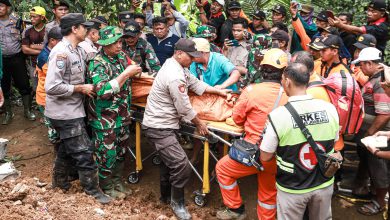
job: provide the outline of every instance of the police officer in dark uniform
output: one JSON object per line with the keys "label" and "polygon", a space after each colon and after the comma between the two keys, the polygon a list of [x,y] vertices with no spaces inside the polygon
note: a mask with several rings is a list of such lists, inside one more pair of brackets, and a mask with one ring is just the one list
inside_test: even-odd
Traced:
{"label": "police officer in dark uniform", "polygon": [[24,108],[24,116],[30,120],[35,120],[35,114],[31,111],[32,95],[32,90],[30,85],[24,56],[21,50],[21,28],[17,24],[18,19],[8,13],[11,6],[9,0],[0,0],[0,42],[3,52],[2,56],[4,65],[3,70],[4,74],[1,83],[1,87],[3,91],[5,100],[4,104],[5,108],[5,116],[2,121],[3,125],[9,124],[14,115],[11,109],[10,95],[11,91],[11,83],[12,79],[22,97]]}
{"label": "police officer in dark uniform", "polygon": [[56,156],[53,172],[53,187],[58,187],[64,190],[68,190],[71,186],[69,182],[68,176],[72,163],[78,171],[80,182],[87,194],[93,196],[101,203],[109,203],[112,199],[103,193],[99,187],[97,168],[93,156],[93,145],[87,134],[84,119],[86,115],[84,107],[84,96],[95,96],[94,86],[90,84],[84,84],[85,78],[86,65],[84,61],[85,57],[85,52],[77,45],[84,40],[87,32],[87,27],[94,24],[91,22],[86,22],[82,14],[78,13],[71,13],[61,18],[60,23],[61,32],[64,37],[52,50],[49,57],[47,75],[45,84],[46,98],[45,115],[50,121],[59,134],[60,140]]}

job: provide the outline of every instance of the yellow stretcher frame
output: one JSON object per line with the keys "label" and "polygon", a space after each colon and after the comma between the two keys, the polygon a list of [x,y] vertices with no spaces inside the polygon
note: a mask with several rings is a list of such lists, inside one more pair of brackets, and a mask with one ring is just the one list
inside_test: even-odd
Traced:
{"label": "yellow stretcher frame", "polygon": [[[244,129],[229,125],[224,122],[204,121],[207,123],[207,127],[211,130],[219,132],[224,134],[224,139],[228,141],[230,135],[237,137],[242,135]],[[202,184],[202,192],[203,196],[210,193],[210,186],[209,165],[210,157],[209,159],[210,153],[210,145],[207,139],[203,137],[204,143],[203,147],[204,147],[203,171]],[[135,142],[136,150],[136,173],[139,173],[143,168],[142,162],[141,147],[141,121],[135,121],[136,137],[136,144]],[[131,105],[137,109],[144,109],[146,105],[145,103],[134,103]],[[225,156],[228,152],[228,146],[224,143],[224,150],[223,152]],[[201,135],[193,135],[193,137],[200,139]]]}

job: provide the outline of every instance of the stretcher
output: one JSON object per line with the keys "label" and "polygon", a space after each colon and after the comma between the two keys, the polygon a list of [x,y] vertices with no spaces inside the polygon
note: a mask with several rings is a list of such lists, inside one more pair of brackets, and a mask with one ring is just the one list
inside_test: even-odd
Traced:
{"label": "stretcher", "polygon": [[[200,135],[196,131],[196,127],[191,124],[181,122],[179,133],[201,140],[203,143],[204,156],[203,161],[203,175],[200,175],[196,168],[190,163],[190,165],[196,175],[202,183],[202,189],[195,191],[194,202],[199,206],[205,206],[205,198],[208,193],[210,193],[210,181],[211,183],[209,172],[210,154],[214,160],[219,161],[210,149],[210,142],[208,138]],[[159,165],[161,161],[156,150],[142,159],[141,146],[141,125],[146,104],[144,103],[132,103],[132,121],[135,122],[135,152],[130,148],[128,149],[135,160],[136,166],[135,171],[130,173],[128,179],[130,183],[137,183],[139,180],[139,174],[143,168],[143,162],[153,156],[152,164]],[[235,126],[228,125],[224,122],[205,121],[209,130],[214,132],[223,133],[223,138],[227,141],[231,137],[235,138],[240,137],[243,133],[243,129]],[[224,142],[224,147],[223,154],[226,155],[228,151],[228,142]]]}

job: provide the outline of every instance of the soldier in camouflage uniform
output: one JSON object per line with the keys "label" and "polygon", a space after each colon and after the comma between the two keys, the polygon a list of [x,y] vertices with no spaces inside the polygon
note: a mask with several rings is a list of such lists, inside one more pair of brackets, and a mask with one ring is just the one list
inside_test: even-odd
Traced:
{"label": "soldier in camouflage uniform", "polygon": [[208,25],[202,25],[197,27],[196,35],[192,36],[195,38],[204,38],[208,40],[210,44],[210,52],[215,52],[223,54],[222,53],[222,49],[212,42],[217,38],[216,32],[216,28],[212,26]]}
{"label": "soldier in camouflage uniform", "polygon": [[264,52],[272,46],[272,38],[270,35],[264,34],[258,34],[253,37],[253,43],[248,56],[248,62],[247,67],[248,71],[241,83],[240,85],[242,89],[243,88],[252,83],[257,83],[261,82],[262,78],[260,64],[263,58]]}
{"label": "soldier in camouflage uniform", "polygon": [[89,124],[92,128],[92,137],[95,147],[95,154],[99,172],[100,186],[105,193],[115,198],[124,198],[132,192],[126,189],[121,180],[121,176],[124,166],[124,156],[126,147],[129,146],[129,125],[131,122],[130,115],[131,93],[131,82],[129,78],[141,72],[141,68],[137,65],[128,65],[133,63],[122,51],[122,32],[118,27],[108,26],[99,31],[101,39],[97,42],[103,48],[89,64],[87,75],[87,82],[95,85],[96,97],[88,99],[88,116]]}
{"label": "soldier in camouflage uniform", "polygon": [[154,77],[156,76],[161,67],[160,63],[156,55],[152,46],[144,38],[140,38],[141,34],[141,29],[138,23],[134,20],[130,20],[130,21],[126,23],[124,30],[124,41],[123,43],[124,51],[131,59],[142,67],[142,72],[147,72]]}

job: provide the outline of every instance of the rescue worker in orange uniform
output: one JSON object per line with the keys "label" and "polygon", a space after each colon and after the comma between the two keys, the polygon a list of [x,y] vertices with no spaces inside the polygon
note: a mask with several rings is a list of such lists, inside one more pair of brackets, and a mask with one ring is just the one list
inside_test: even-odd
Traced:
{"label": "rescue worker in orange uniform", "polygon": [[[323,37],[319,42],[314,42],[315,46],[320,49],[321,57],[322,64],[315,69],[314,72],[324,78],[326,78],[334,73],[338,73],[342,70],[347,74],[352,74],[351,70],[346,64],[342,62],[339,54],[339,50],[341,41],[340,37],[336,35],[328,35],[327,37]],[[343,136],[340,135],[338,140],[335,144],[334,149],[337,151],[343,150],[344,146]]]}
{"label": "rescue worker in orange uniform", "polygon": [[342,62],[339,51],[340,49],[341,41],[342,41],[340,37],[336,35],[328,35],[327,37],[323,37],[320,42],[314,42],[315,46],[320,49],[322,65],[321,65],[315,69],[315,72],[324,78],[326,78],[330,75],[334,73],[338,73],[342,70],[344,70],[346,74],[347,73],[353,74],[352,73],[352,72],[346,64]]}
{"label": "rescue worker in orange uniform", "polygon": [[[288,98],[281,85],[281,79],[284,68],[287,66],[288,58],[286,53],[279,49],[274,48],[267,51],[261,63],[264,79],[260,84],[251,84],[243,90],[233,110],[233,120],[238,125],[244,126],[245,130],[245,135],[244,140],[253,144],[259,143],[261,135],[269,113],[275,108],[286,103]],[[275,177],[277,168],[275,159],[267,162],[263,163],[264,171],[257,170],[254,166],[250,167],[237,162],[226,155],[216,164],[216,173],[223,199],[223,203],[228,207],[225,210],[217,212],[217,219],[244,219],[246,216],[245,209],[237,183],[237,179],[246,176],[257,174],[258,180],[258,197],[257,214],[259,219],[275,219],[276,211],[276,182]]]}

